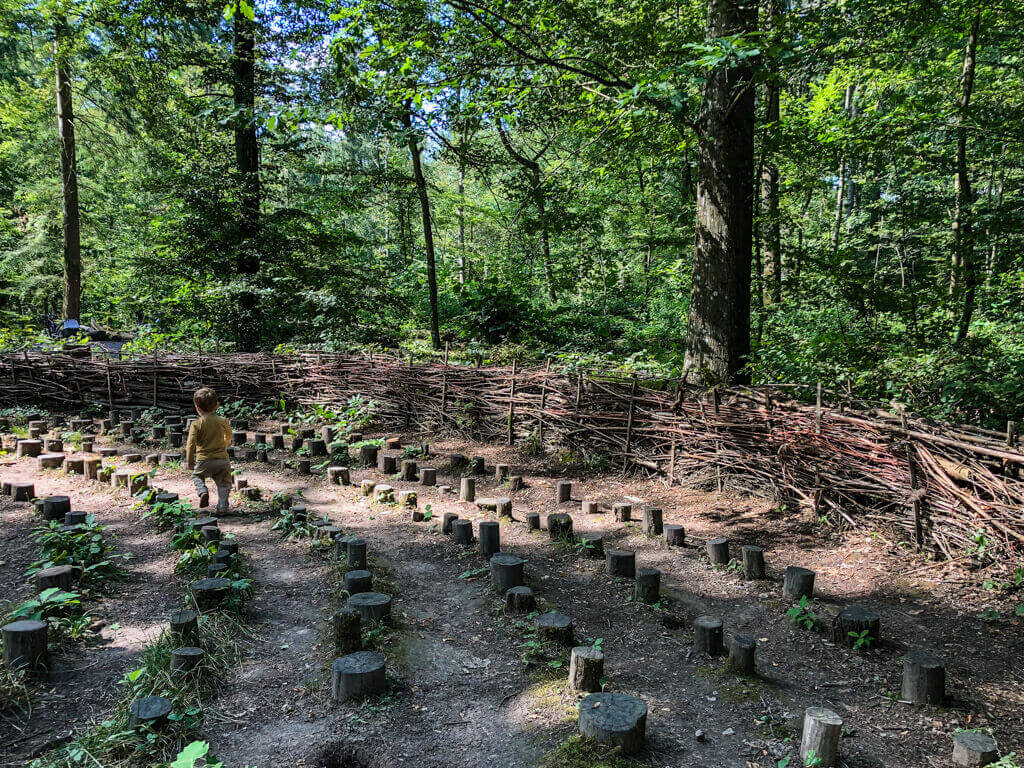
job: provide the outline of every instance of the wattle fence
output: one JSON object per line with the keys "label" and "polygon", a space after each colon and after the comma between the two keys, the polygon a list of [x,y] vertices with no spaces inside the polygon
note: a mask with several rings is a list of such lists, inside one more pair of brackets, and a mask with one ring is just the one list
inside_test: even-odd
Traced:
{"label": "wattle fence", "polygon": [[107,357],[80,351],[0,354],[0,407],[33,405],[70,411],[97,405],[105,409],[157,406],[173,410],[190,410],[192,392],[201,385],[212,386],[224,400],[269,401],[283,398],[292,403],[343,406],[353,394],[379,402],[378,419],[391,428],[454,431],[481,439],[565,446],[584,454],[599,455],[626,471],[647,471],[672,482],[742,490],[774,498],[786,508],[829,517],[840,525],[892,528],[917,545],[952,559],[971,556],[981,544],[989,555],[1024,555],[1024,461],[1012,423],[1004,434],[965,425],[938,425],[892,410],[855,408],[820,387],[807,393],[810,404],[795,397],[795,386],[696,389],[677,380],[594,373],[563,373],[540,368],[478,367],[429,362],[419,364],[389,355],[356,356],[322,353]]}

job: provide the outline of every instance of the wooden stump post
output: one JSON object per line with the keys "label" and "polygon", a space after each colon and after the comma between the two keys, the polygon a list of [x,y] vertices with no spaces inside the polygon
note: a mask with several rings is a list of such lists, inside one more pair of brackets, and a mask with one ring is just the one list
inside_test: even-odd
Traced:
{"label": "wooden stump post", "polygon": [[513,555],[499,552],[493,555],[489,560],[491,582],[492,586],[499,592],[507,595],[510,590],[524,585],[524,572],[525,560]]}
{"label": "wooden stump post", "polygon": [[547,640],[561,646],[570,647],[574,646],[574,627],[572,619],[560,613],[552,612],[540,615],[536,621],[537,632],[543,640]]}
{"label": "wooden stump post", "polygon": [[944,662],[938,657],[924,650],[914,650],[906,655],[902,677],[901,698],[916,705],[941,705],[945,697],[945,684],[946,676]]}
{"label": "wooden stump post", "polygon": [[570,659],[569,680],[571,689],[587,692],[593,692],[600,691],[602,686],[601,681],[604,675],[604,655],[598,648],[590,646],[577,646],[572,649]]}
{"label": "wooden stump post", "polygon": [[346,655],[361,650],[362,646],[361,635],[361,614],[355,607],[347,606],[335,613],[332,619],[335,652],[340,655]]}
{"label": "wooden stump post", "polygon": [[635,553],[631,551],[614,549],[610,549],[605,552],[606,571],[611,577],[627,578],[631,579],[635,578]]}
{"label": "wooden stump post", "polygon": [[685,547],[685,529],[683,525],[675,524],[665,524],[663,528],[666,545],[670,547]]}
{"label": "wooden stump post", "polygon": [[3,657],[4,665],[8,670],[25,669],[32,671],[41,670],[45,666],[48,656],[48,622],[29,619],[22,619],[3,626],[0,630],[3,641]]}
{"label": "wooden stump post", "polygon": [[534,611],[536,607],[536,603],[533,592],[529,587],[523,586],[517,586],[508,590],[505,595],[505,612],[511,614],[521,614],[530,613]]}
{"label": "wooden stump post", "polygon": [[839,743],[842,733],[843,721],[836,713],[828,709],[819,707],[813,707],[806,709],[800,751],[800,756],[805,765],[815,759],[822,768],[832,768],[836,765]]}
{"label": "wooden stump post", "polygon": [[808,599],[813,598],[815,573],[811,570],[796,566],[788,566],[784,574],[783,591],[786,598],[797,601],[805,595]]}
{"label": "wooden stump post", "polygon": [[762,580],[766,578],[766,573],[764,561],[764,552],[763,548],[751,545],[742,546],[743,570],[743,575],[745,580]]}
{"label": "wooden stump post", "polygon": [[635,754],[644,748],[646,739],[647,704],[638,698],[620,693],[599,692],[590,694],[581,701],[578,707],[578,726],[581,734],[602,744],[618,748],[623,755]]}
{"label": "wooden stump post", "polygon": [[650,537],[661,536],[663,533],[663,513],[662,509],[652,506],[648,506],[643,509],[643,530],[644,534]]}
{"label": "wooden stump post", "polygon": [[467,502],[473,502],[475,499],[475,479],[471,477],[462,477],[460,485],[460,501]]}
{"label": "wooden stump post", "polygon": [[358,651],[334,660],[332,667],[332,699],[339,702],[354,699],[360,699],[380,694],[386,689],[386,671],[384,658],[378,654],[370,651]]}
{"label": "wooden stump post", "polygon": [[706,543],[706,551],[710,562],[714,565],[728,565],[730,561],[729,541],[724,538],[709,539]]}
{"label": "wooden stump post", "polygon": [[988,734],[970,731],[962,731],[955,736],[952,758],[954,766],[969,768],[982,768],[998,761],[998,749],[996,741]]}
{"label": "wooden stump post", "polygon": [[489,560],[500,551],[500,528],[499,523],[492,521],[481,521],[478,526],[479,548],[480,555]]}
{"label": "wooden stump post", "polygon": [[659,601],[660,595],[660,581],[661,571],[655,568],[642,568],[636,572],[636,579],[634,593],[635,600],[647,604],[653,604]]}
{"label": "wooden stump post", "polygon": [[723,623],[721,619],[713,616],[700,616],[694,622],[694,650],[698,653],[703,653],[713,657],[722,655],[724,651],[724,640]]}
{"label": "wooden stump post", "polygon": [[756,670],[755,658],[756,648],[756,640],[752,637],[741,635],[736,635],[731,638],[727,667],[732,673],[743,675],[754,675]]}

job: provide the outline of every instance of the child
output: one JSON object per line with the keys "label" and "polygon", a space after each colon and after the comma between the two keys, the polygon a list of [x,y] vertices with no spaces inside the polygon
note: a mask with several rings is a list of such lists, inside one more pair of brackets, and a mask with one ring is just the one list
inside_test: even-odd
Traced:
{"label": "child", "polygon": [[189,430],[186,446],[186,467],[193,471],[193,479],[199,498],[199,508],[209,506],[209,492],[206,485],[206,478],[213,478],[218,490],[217,513],[227,513],[231,488],[231,467],[226,448],[231,441],[232,431],[228,420],[215,414],[219,404],[217,394],[209,388],[204,387],[194,392],[194,404],[199,417],[192,424]]}

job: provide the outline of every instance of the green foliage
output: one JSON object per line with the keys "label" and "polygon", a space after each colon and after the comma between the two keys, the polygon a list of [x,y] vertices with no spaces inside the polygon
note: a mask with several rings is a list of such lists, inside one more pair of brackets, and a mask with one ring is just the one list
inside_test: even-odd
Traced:
{"label": "green foliage", "polygon": [[176,529],[190,519],[194,518],[195,512],[192,506],[187,502],[180,499],[172,502],[163,502],[155,503],[148,511],[143,514],[142,519],[152,519],[159,530]]}
{"label": "green foliage", "polygon": [[849,631],[848,634],[852,641],[854,650],[867,650],[871,648],[873,641],[873,639],[870,634],[870,630],[866,629],[860,632]]}
{"label": "green foliage", "polygon": [[80,569],[82,584],[95,587],[107,580],[121,580],[126,574],[120,563],[129,559],[130,554],[116,554],[113,536],[106,534],[107,526],[96,523],[94,515],[88,515],[85,523],[67,529],[55,520],[33,530],[31,537],[41,546],[41,557],[29,567],[27,575],[32,576],[39,570],[62,565],[70,565]]}
{"label": "green foliage", "polygon": [[817,614],[813,611],[813,607],[810,600],[805,595],[800,598],[799,602],[794,605],[785,613],[793,623],[807,630],[812,630],[817,627],[819,620]]}

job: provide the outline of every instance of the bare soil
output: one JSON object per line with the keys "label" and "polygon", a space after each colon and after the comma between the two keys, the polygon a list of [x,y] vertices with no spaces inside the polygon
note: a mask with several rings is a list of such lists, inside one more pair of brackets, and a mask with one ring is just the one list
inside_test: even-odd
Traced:
{"label": "bare soil", "polygon": [[[1024,731],[1024,642],[1018,620],[985,621],[979,614],[985,606],[1012,613],[1010,599],[977,588],[983,575],[931,564],[906,547],[866,531],[842,534],[776,510],[763,500],[670,487],[661,482],[608,473],[574,477],[549,459],[526,456],[512,449],[422,435],[404,435],[407,444],[431,439],[434,456],[420,465],[443,467],[452,451],[510,465],[527,480],[525,489],[510,494],[490,476],[477,482],[477,497],[512,495],[515,520],[501,525],[502,548],[527,558],[527,581],[544,605],[573,617],[578,644],[600,642],[606,656],[606,690],[632,693],[647,701],[649,749],[637,759],[650,766],[771,767],[794,751],[806,706],[829,706],[844,718],[842,762],[849,767],[950,765],[953,735],[960,728],[991,728],[1004,751],[1020,748]],[[328,486],[325,480],[249,462],[236,467],[268,497],[278,490],[301,490],[310,508],[368,542],[378,581],[394,592],[395,627],[386,645],[390,682],[388,694],[360,705],[331,703],[329,665],[333,658],[327,620],[345,598],[331,555],[313,550],[308,540],[284,541],[261,508],[239,506],[220,526],[238,538],[258,588],[248,611],[253,635],[241,666],[225,670],[225,686],[213,700],[201,735],[228,766],[509,766],[533,766],[574,732],[577,695],[566,687],[567,658],[524,659],[530,620],[504,616],[477,550],[458,547],[440,533],[440,518],[449,510],[476,522],[493,517],[450,494],[389,478],[395,489],[416,488],[421,511],[430,505],[431,520],[413,524],[408,510],[371,502],[359,494],[360,479],[381,479],[375,469],[353,469],[353,487]],[[52,472],[38,473],[31,458],[0,467],[0,479],[35,479],[37,494],[67,493],[74,508],[93,512],[117,534],[121,550],[132,553],[128,579],[90,602],[90,611],[104,625],[97,642],[58,650],[50,677],[35,685],[32,715],[0,718],[0,766],[19,765],[110,709],[120,679],[180,603],[185,586],[174,574],[167,533],[157,533],[122,492]],[[883,643],[864,653],[833,643],[827,634],[798,629],[787,617],[780,576],[788,564],[816,570],[816,611],[826,618],[849,604],[865,605],[881,614]],[[656,608],[632,601],[632,584],[606,576],[604,564],[523,525],[526,511],[572,513],[576,531],[604,531],[605,545],[634,550],[638,567],[661,568],[663,599]],[[30,507],[0,496],[0,612],[32,594],[23,574],[39,550],[26,536],[33,524]],[[691,649],[691,621],[703,613],[722,617],[727,633],[757,637],[759,677],[743,680],[724,672],[722,660],[696,656]],[[898,701],[903,653],[918,646],[938,651],[947,661],[949,703],[942,708],[917,709]],[[613,518],[610,505],[618,501],[661,506],[667,522],[685,525],[690,545],[676,550]],[[736,558],[743,543],[764,546],[770,580],[745,583],[735,569],[711,567],[702,555],[704,539],[728,536]],[[188,496],[192,486],[186,471],[160,468],[153,484]],[[574,479],[572,502],[556,505],[555,481]],[[581,514],[582,499],[599,501],[599,515]],[[441,470],[437,484],[458,486],[451,474]]]}

